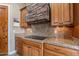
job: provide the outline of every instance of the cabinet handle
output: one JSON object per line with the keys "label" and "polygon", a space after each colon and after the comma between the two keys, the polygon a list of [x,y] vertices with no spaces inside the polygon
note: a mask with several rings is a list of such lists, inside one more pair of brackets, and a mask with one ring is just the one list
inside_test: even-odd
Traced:
{"label": "cabinet handle", "polygon": [[31,46],[28,46],[28,48],[31,48]]}
{"label": "cabinet handle", "polygon": [[54,48],[57,50],[60,50],[56,48]]}

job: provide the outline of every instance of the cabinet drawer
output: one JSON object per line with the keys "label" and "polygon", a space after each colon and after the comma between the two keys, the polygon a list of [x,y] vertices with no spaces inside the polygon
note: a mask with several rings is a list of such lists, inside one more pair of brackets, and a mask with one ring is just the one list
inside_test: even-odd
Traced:
{"label": "cabinet drawer", "polygon": [[44,49],[44,56],[66,56],[64,54],[58,53],[50,50]]}
{"label": "cabinet drawer", "polygon": [[17,44],[16,43],[16,47],[21,48],[22,48],[22,43],[21,45]]}
{"label": "cabinet drawer", "polygon": [[22,44],[22,42],[18,40],[16,41],[16,45]]}
{"label": "cabinet drawer", "polygon": [[42,44],[40,43],[28,40],[25,40],[24,38],[23,43],[33,46],[38,48],[42,48]]}
{"label": "cabinet drawer", "polygon": [[44,44],[44,48],[48,49],[49,50],[53,51],[67,55],[73,56],[76,55],[76,56],[79,55],[79,51],[74,50],[70,49],[57,46],[49,44]]}

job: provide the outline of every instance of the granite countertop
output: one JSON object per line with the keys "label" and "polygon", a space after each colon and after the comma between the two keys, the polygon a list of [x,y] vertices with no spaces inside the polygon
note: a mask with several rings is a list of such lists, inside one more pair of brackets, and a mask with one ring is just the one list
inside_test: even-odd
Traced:
{"label": "granite countertop", "polygon": [[40,43],[44,43],[45,40],[40,40],[28,38],[25,38],[25,36],[30,36],[28,35],[27,35],[23,33],[24,34],[16,34],[16,37],[20,37],[24,39],[29,40]]}
{"label": "granite countertop", "polygon": [[69,39],[65,39],[59,38],[61,39],[57,38],[59,39],[55,38],[50,38],[44,41],[44,43],[46,43],[59,46],[67,48],[76,49],[74,50],[79,50],[79,39],[73,38]]}
{"label": "granite countertop", "polygon": [[25,34],[16,34],[17,37],[21,37],[21,38],[33,41],[40,43],[46,43],[59,46],[67,48],[76,49],[74,50],[79,50],[79,39],[73,38],[66,39],[58,38],[47,38],[44,40],[38,40],[29,38],[25,38],[25,36],[29,36]]}

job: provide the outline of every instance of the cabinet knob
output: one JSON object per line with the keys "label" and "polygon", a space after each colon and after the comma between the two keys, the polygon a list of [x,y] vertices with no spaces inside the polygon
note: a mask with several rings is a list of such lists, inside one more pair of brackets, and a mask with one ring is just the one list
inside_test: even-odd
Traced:
{"label": "cabinet knob", "polygon": [[60,50],[56,48],[55,48],[55,50]]}
{"label": "cabinet knob", "polygon": [[28,46],[28,48],[31,48],[31,46]]}

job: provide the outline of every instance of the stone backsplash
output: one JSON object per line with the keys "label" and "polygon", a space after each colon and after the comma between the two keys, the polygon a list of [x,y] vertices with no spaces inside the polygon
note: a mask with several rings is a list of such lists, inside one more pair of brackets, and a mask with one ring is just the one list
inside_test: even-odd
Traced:
{"label": "stone backsplash", "polygon": [[50,26],[50,23],[46,23],[42,24],[36,24],[32,25],[32,30],[33,34],[43,36],[47,36],[51,37],[54,36],[54,28]]}
{"label": "stone backsplash", "polygon": [[72,29],[69,27],[61,26],[63,27],[52,27],[50,23],[42,23],[40,24],[32,24],[30,30],[29,28],[26,32],[32,35],[44,36],[51,37],[64,38],[68,38],[72,36]]}

